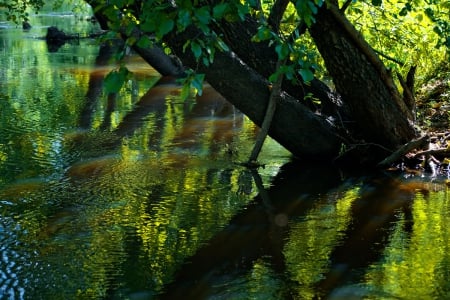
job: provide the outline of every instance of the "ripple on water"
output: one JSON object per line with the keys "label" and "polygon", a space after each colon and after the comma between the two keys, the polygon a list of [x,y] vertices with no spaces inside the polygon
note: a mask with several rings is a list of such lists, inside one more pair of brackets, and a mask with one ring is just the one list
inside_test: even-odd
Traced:
{"label": "ripple on water", "polygon": [[6,217],[0,217],[0,244],[1,242],[0,251],[0,294],[6,296],[10,299],[24,299],[26,282],[22,277],[24,262],[27,261],[27,257],[22,254],[18,248],[19,243],[17,237],[17,224],[12,218]]}

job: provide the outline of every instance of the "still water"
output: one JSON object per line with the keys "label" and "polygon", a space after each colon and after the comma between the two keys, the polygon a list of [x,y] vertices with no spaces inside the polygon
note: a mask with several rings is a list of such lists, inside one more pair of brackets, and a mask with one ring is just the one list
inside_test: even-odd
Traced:
{"label": "still water", "polygon": [[174,78],[163,78],[133,54],[127,58],[127,67],[135,74],[117,95],[107,95],[102,87],[103,77],[116,66],[107,47],[89,39],[73,42],[51,52],[42,38],[48,25],[58,25],[67,32],[91,33],[96,26],[71,15],[43,15],[32,17],[33,29],[26,32],[6,22],[0,24],[0,289],[1,299],[392,299],[440,299],[450,297],[450,211],[447,187],[440,179],[406,179],[387,174],[351,175],[330,167],[292,161],[288,152],[271,139],[267,141],[259,160],[267,165],[256,173],[239,166],[250,153],[258,129],[208,85],[201,97],[185,101],[179,99],[180,90]]}

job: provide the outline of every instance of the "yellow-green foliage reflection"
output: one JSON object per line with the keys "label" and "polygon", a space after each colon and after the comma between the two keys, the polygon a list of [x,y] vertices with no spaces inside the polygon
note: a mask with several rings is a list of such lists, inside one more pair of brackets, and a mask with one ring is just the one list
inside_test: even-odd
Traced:
{"label": "yellow-green foliage reflection", "polygon": [[[416,299],[436,299],[449,294],[449,288],[447,271],[450,265],[448,250],[450,245],[448,230],[448,225],[450,221],[450,210],[448,198],[448,190],[431,192],[425,198],[420,192],[416,195],[412,209],[412,220],[406,220],[404,215],[396,225],[384,254],[384,260],[374,265],[366,275],[368,286],[377,291],[383,291],[390,295],[385,298],[410,298],[413,294]],[[411,232],[407,232],[408,222],[413,222]]]}
{"label": "yellow-green foliage reflection", "polygon": [[284,251],[289,271],[293,280],[299,283],[298,296],[301,299],[312,299],[316,294],[314,285],[322,278],[322,274],[326,272],[328,267],[330,253],[338,243],[351,220],[351,208],[353,203],[358,196],[359,188],[355,187],[345,192],[333,193],[318,202],[316,206],[308,213],[305,220],[293,224],[288,242],[286,244]]}

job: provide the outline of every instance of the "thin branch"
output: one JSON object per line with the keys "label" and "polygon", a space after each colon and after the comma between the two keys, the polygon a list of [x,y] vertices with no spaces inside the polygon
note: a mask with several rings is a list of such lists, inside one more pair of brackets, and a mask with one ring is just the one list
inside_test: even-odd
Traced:
{"label": "thin branch", "polygon": [[385,58],[386,59],[394,62],[402,67],[405,66],[405,63],[384,53],[378,50],[374,49],[375,52],[379,55]]}
{"label": "thin branch", "polygon": [[268,19],[268,23],[272,28],[274,32],[278,32],[279,30],[281,21],[284,14],[289,3],[289,0],[277,0],[273,5],[270,12]]}
{"label": "thin branch", "polygon": [[424,147],[429,141],[429,137],[430,136],[426,135],[407,143],[401,147],[396,151],[387,157],[377,165],[378,167],[382,168],[390,166],[393,163],[397,161],[401,158],[406,154],[412,151],[412,150]]}
{"label": "thin branch", "polygon": [[[279,74],[275,82],[273,83],[268,105],[261,127],[261,129],[257,137],[252,151],[248,161],[249,166],[258,164],[256,162],[265,140],[268,134],[271,124],[276,108],[276,102],[280,95],[281,91],[281,87],[283,78],[283,74]],[[276,70],[278,70],[286,63],[286,59],[282,60],[278,60]]]}
{"label": "thin branch", "polygon": [[353,1],[354,0],[347,0],[342,6],[340,9],[340,10],[343,14],[345,11],[350,5]]}
{"label": "thin branch", "polygon": [[446,156],[450,155],[450,149],[446,148],[439,148],[441,149],[436,149],[426,150],[418,152],[413,156],[416,157],[424,155],[433,155]]}

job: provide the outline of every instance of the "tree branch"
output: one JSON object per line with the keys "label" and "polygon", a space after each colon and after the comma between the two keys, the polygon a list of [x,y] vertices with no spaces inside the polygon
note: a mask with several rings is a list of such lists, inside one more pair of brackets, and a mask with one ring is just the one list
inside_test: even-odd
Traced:
{"label": "tree branch", "polygon": [[[256,164],[257,158],[261,150],[265,140],[268,134],[274,114],[275,113],[277,100],[280,98],[282,81],[283,79],[283,74],[279,74],[276,80],[273,84],[265,116],[261,126],[261,130],[257,136],[254,146],[248,161],[248,164]],[[277,61],[277,71],[286,63],[286,59]]]}
{"label": "tree branch", "polygon": [[[196,59],[190,51],[184,51],[183,47],[186,41],[199,34],[198,29],[190,28],[182,33],[173,32],[167,38],[167,42],[173,51],[182,58],[184,64],[189,67],[198,68],[197,71],[206,74],[205,78],[215,89],[260,127],[262,123],[270,96],[269,85],[267,79],[250,67],[233,52],[216,51],[214,63],[207,67],[198,64]],[[268,134],[296,156],[322,159],[335,157],[339,150],[342,140],[336,133],[334,127],[323,118],[313,113],[296,99],[281,91],[279,102],[273,118],[273,122]]]}
{"label": "tree branch", "polygon": [[402,86],[403,90],[403,99],[407,107],[413,112],[415,109],[414,110],[415,102],[414,97],[408,86],[399,72],[397,72],[397,76],[401,86]]}
{"label": "tree branch", "polygon": [[341,12],[344,13],[346,9],[350,6],[353,1],[354,0],[347,0],[342,6],[340,9]]}
{"label": "tree branch", "polygon": [[379,162],[377,166],[380,168],[388,167],[389,166],[400,159],[406,154],[412,151],[412,150],[424,147],[429,141],[429,136],[425,135],[406,144],[401,147],[396,151],[386,158],[383,161]]}
{"label": "tree branch", "polygon": [[374,53],[375,52],[386,59],[394,62],[399,65],[403,67],[405,64],[405,63],[386,54],[385,54],[382,52],[378,50],[374,49]]}
{"label": "tree branch", "polygon": [[426,150],[418,152],[413,156],[416,157],[424,155],[433,155],[446,156],[450,155],[450,149],[446,148],[442,148],[438,149],[434,149]]}
{"label": "tree branch", "polygon": [[272,28],[274,32],[279,32],[280,24],[283,16],[288,4],[289,4],[289,0],[277,0],[273,5],[270,12],[268,20],[268,23]]}
{"label": "tree branch", "polygon": [[[134,43],[132,47],[143,59],[159,73],[164,76],[173,76],[177,77],[182,75],[184,71],[182,64],[176,59],[166,54],[162,48],[158,45],[154,44],[150,47],[143,48]],[[120,28],[120,34],[123,40],[125,40],[132,36],[138,40],[144,35],[136,26],[130,34],[127,34],[126,28]],[[101,9],[95,11],[94,15],[101,25],[101,28],[107,30],[107,18],[104,11]],[[94,8],[103,4],[100,1],[96,0],[88,0],[87,3]]]}

